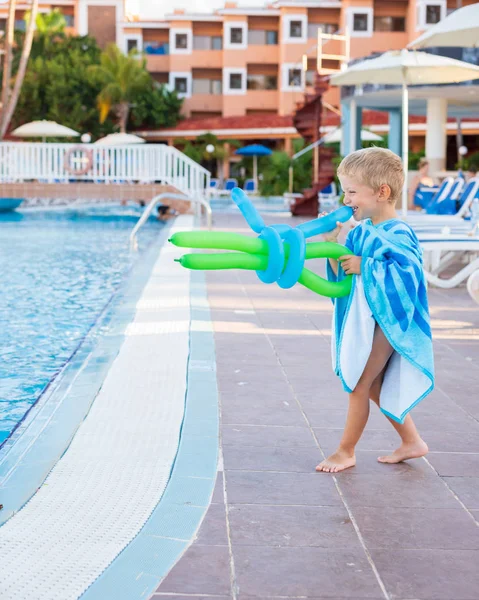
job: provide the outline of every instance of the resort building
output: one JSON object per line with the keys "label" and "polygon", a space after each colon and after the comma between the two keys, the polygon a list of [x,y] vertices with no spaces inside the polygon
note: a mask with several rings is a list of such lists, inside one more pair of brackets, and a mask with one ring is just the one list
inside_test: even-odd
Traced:
{"label": "resort building", "polygon": [[[175,89],[184,100],[183,109],[184,119],[175,129],[139,132],[148,140],[173,144],[176,138],[194,139],[203,133],[211,132],[221,139],[258,140],[291,152],[291,140],[300,137],[293,119],[298,107],[304,104],[305,95],[314,96],[314,78],[318,64],[322,75],[337,71],[343,61],[359,59],[377,53],[404,48],[430,26],[435,24],[461,5],[475,4],[471,0],[276,0],[262,7],[248,8],[231,1],[212,13],[189,14],[180,9],[165,15],[164,3],[139,0],[137,14],[129,13],[125,0],[59,0],[54,3],[40,3],[41,12],[57,7],[63,12],[72,31],[93,35],[102,47],[114,40],[125,52],[135,49],[144,53],[148,69],[156,80]],[[476,85],[468,85],[467,90],[462,86],[431,86],[411,94],[410,149],[414,151],[426,146],[433,149],[441,148],[436,167],[445,168],[449,144],[449,163],[454,162],[456,147],[457,119],[461,117],[461,130],[465,144],[475,150],[475,138],[466,139],[479,133],[479,119],[474,116],[479,91]],[[350,91],[343,91],[342,103],[339,88],[330,88],[323,95],[322,133],[326,133],[351,117],[379,134],[392,133],[392,148],[397,149],[400,97],[399,91],[376,87],[371,90],[359,90],[352,116],[349,109]],[[479,64],[478,49],[440,49],[440,53]],[[20,28],[26,6],[18,5],[17,18]],[[0,27],[5,24],[7,5],[0,12]],[[340,40],[327,37],[338,33],[347,35]],[[438,138],[448,142],[438,144]]]}

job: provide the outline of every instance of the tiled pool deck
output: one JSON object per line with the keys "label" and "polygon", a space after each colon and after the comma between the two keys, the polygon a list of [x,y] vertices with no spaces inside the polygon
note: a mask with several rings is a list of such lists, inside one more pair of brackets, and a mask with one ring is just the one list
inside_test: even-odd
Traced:
{"label": "tiled pool deck", "polygon": [[[235,600],[305,598],[309,599],[478,600],[479,590],[479,310],[463,288],[448,291],[430,290],[437,376],[435,392],[413,411],[413,416],[431,451],[427,458],[398,465],[380,465],[375,457],[396,447],[399,441],[391,426],[374,406],[358,452],[358,466],[335,476],[313,471],[317,463],[337,446],[345,419],[347,399],[331,369],[330,350],[331,303],[298,285],[288,292],[259,282],[254,273],[233,271],[208,273],[208,296],[214,328],[221,421],[220,429],[222,458],[212,502],[195,540],[154,593],[155,600]],[[216,230],[245,228],[239,215],[215,215]]]}

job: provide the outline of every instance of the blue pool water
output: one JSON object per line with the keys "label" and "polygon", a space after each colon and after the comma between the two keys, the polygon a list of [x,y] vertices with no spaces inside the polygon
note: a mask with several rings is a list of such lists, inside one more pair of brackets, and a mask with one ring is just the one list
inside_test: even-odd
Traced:
{"label": "blue pool water", "polygon": [[73,353],[107,304],[132,264],[159,234],[162,225],[151,217],[139,233],[140,253],[130,254],[128,246],[128,237],[141,212],[141,208],[102,206],[73,209],[24,211],[0,214],[0,446]]}

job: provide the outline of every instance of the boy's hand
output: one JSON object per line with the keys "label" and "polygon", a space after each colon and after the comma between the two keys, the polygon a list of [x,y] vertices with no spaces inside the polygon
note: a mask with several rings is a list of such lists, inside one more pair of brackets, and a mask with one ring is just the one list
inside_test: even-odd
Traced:
{"label": "boy's hand", "polygon": [[[327,242],[337,243],[338,241],[338,237],[341,231],[343,224],[343,223],[338,221],[336,224],[337,225],[335,229],[329,232],[325,232],[323,235],[323,240]],[[322,217],[326,215],[328,213],[324,212],[318,216]]]}
{"label": "boy's hand", "polygon": [[348,275],[354,274],[359,275],[361,274],[361,265],[362,257],[353,255],[346,255],[339,257],[339,261],[344,272]]}

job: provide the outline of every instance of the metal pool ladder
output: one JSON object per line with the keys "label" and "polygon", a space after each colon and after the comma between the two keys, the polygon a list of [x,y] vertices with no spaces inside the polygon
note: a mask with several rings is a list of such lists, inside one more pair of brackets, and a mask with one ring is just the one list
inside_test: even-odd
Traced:
{"label": "metal pool ladder", "polygon": [[211,229],[212,221],[212,212],[209,203],[201,197],[189,196],[182,194],[178,194],[167,192],[155,196],[146,207],[131,233],[129,239],[131,250],[137,250],[138,248],[137,234],[139,230],[147,220],[151,214],[156,204],[167,198],[187,201],[198,204],[204,207],[206,211],[208,228]]}

